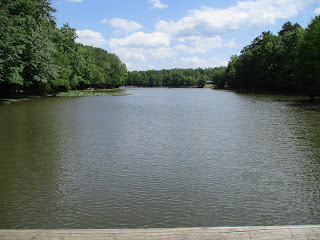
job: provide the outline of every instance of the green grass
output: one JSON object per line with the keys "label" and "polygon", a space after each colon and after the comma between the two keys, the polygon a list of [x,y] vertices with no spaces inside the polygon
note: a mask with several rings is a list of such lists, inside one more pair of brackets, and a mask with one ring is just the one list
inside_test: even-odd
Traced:
{"label": "green grass", "polygon": [[[68,97],[72,97],[93,96],[117,96],[130,95],[128,94],[119,93],[119,89],[100,89],[98,90],[78,90],[66,92],[59,92],[61,93],[47,95],[47,96]],[[23,101],[40,98],[45,96],[29,95],[31,96],[26,95],[22,96],[10,98],[0,98],[0,105],[2,105],[14,103],[18,102]]]}
{"label": "green grass", "polygon": [[125,94],[116,92],[112,92],[112,90],[95,90],[93,91],[76,91],[62,92],[57,94],[56,96],[59,97],[74,97],[91,96],[120,96],[127,95],[129,94]]}
{"label": "green grass", "polygon": [[23,101],[34,99],[37,99],[41,97],[42,96],[27,96],[23,97],[9,98],[0,98],[0,105],[2,105],[14,103],[18,102]]}

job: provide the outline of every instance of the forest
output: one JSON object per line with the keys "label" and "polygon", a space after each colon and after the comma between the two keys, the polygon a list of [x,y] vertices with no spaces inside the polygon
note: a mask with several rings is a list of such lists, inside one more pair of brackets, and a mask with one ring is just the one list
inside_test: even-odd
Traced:
{"label": "forest", "polygon": [[232,56],[228,64],[226,71],[226,85],[234,89],[252,90],[259,91],[296,92],[307,94],[312,99],[316,96],[320,95],[320,17],[315,17],[305,30],[298,24],[285,23],[276,36],[270,32],[264,32],[253,40],[250,45],[244,47],[239,56]]}
{"label": "forest", "polygon": [[76,30],[67,24],[60,28],[57,27],[53,14],[56,10],[51,7],[50,0],[0,0],[0,96],[15,96],[18,94],[41,94],[50,92],[65,91],[73,89],[84,89],[88,87],[99,88],[114,88],[122,85],[127,76],[127,70],[125,65],[117,56],[102,49],[90,46],[85,46],[75,42],[76,36]]}
{"label": "forest", "polygon": [[126,85],[132,85],[152,87],[171,87],[192,86],[203,87],[206,81],[212,81],[216,88],[223,88],[234,89],[244,91],[259,91],[290,92],[308,95],[312,99],[316,96],[320,96],[320,17],[315,17],[306,29],[302,28],[298,23],[293,24],[289,22],[285,23],[276,36],[269,31],[264,32],[253,40],[250,45],[244,47],[239,55],[231,56],[227,67],[221,67],[201,69],[182,69],[137,71],[129,72],[126,81]]}
{"label": "forest", "polygon": [[80,44],[75,41],[77,37],[75,29],[65,24],[59,29],[52,14],[56,11],[51,5],[51,0],[0,0],[0,96],[15,96],[19,94],[39,94],[89,88],[114,88],[124,85],[129,85],[147,87],[203,87],[207,81],[212,81],[216,88],[225,88],[246,91],[261,91],[290,92],[308,95],[312,99],[320,94],[320,16],[316,16],[305,30],[297,23],[293,24],[288,21],[276,35],[270,32],[264,32],[253,40],[250,45],[245,46],[239,55],[231,56],[227,66],[208,68],[135,71],[128,72],[125,64],[121,62],[118,56],[100,48]]}
{"label": "forest", "polygon": [[219,67],[215,68],[208,68],[204,69],[200,68],[194,69],[177,69],[165,70],[165,69],[158,71],[154,70],[142,71],[136,71],[128,72],[128,76],[125,82],[126,85],[140,86],[145,87],[203,87],[207,81],[215,81],[216,86],[221,88],[224,87],[224,82],[226,67]]}

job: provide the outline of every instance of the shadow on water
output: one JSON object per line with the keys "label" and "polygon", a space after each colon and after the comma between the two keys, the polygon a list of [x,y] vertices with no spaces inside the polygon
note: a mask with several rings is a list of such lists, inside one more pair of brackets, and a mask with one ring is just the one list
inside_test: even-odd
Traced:
{"label": "shadow on water", "polygon": [[309,111],[318,112],[320,112],[320,99],[316,99],[315,101],[305,100],[293,100],[292,103],[293,106],[300,107],[305,109]]}
{"label": "shadow on water", "polygon": [[273,94],[267,93],[237,93],[241,95],[253,97],[255,99],[262,99],[266,100],[267,99],[271,99],[276,102],[287,103],[295,107],[297,107],[310,111],[316,112],[320,112],[320,97],[315,98],[312,102],[308,96],[290,95]]}

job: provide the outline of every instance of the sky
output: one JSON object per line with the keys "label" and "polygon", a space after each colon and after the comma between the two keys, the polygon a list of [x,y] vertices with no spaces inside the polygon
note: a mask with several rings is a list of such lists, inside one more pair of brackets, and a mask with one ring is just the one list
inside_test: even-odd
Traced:
{"label": "sky", "polygon": [[83,44],[102,48],[117,55],[126,65],[129,71],[139,70],[185,68],[202,68],[226,66],[232,55],[239,55],[241,50],[264,31],[270,31],[274,34],[278,33],[285,22],[298,23],[305,29],[314,17],[320,15],[320,0],[217,0],[51,0],[52,5],[57,11],[54,15],[59,28],[67,23],[77,30],[78,37],[76,41]]}

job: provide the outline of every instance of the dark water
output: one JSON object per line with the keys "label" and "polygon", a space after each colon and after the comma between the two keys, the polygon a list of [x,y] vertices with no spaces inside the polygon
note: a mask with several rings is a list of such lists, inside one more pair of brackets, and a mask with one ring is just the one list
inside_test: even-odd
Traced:
{"label": "dark water", "polygon": [[320,108],[298,101],[277,101],[280,96],[247,95],[207,89],[136,89],[126,91],[134,95],[115,97],[50,98],[0,106],[0,157],[1,161],[0,176],[0,228],[131,228],[265,225],[320,224]]}

